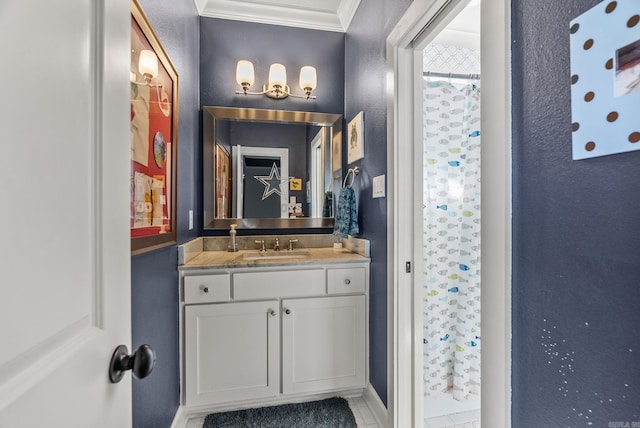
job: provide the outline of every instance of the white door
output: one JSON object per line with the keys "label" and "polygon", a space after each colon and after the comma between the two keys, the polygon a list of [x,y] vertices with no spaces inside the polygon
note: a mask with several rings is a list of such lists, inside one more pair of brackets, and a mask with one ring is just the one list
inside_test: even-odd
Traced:
{"label": "white door", "polygon": [[2,56],[0,110],[1,147],[0,162],[0,235],[3,239],[0,254],[0,344],[0,427],[131,427],[131,375],[118,384],[109,383],[108,366],[115,347],[120,344],[130,345],[130,254],[128,229],[130,136],[129,131],[128,73],[130,34],[130,6],[128,1],[85,0],[33,1],[3,0],[0,4],[0,52]]}

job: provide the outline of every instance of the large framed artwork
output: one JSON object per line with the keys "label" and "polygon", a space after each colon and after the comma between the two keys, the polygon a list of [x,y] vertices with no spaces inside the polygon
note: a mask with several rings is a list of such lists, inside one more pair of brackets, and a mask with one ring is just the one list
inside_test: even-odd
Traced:
{"label": "large framed artwork", "polygon": [[130,106],[131,134],[131,180],[130,211],[131,251],[133,255],[170,245],[177,243],[176,224],[176,188],[178,104],[178,75],[175,69],[137,0],[131,0],[131,66],[130,70],[131,90]]}

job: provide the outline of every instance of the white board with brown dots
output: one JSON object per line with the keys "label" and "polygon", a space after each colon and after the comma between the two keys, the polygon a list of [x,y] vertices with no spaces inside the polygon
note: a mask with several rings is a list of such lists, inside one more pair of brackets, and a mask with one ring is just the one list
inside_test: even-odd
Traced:
{"label": "white board with brown dots", "polygon": [[570,22],[570,45],[572,129],[572,151],[574,160],[583,159],[631,151],[640,150],[640,0],[605,0]]}

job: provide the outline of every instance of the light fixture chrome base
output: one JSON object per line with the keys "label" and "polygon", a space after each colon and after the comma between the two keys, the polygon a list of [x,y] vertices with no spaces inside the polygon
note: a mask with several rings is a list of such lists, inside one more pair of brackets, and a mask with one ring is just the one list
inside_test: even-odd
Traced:
{"label": "light fixture chrome base", "polygon": [[267,84],[263,85],[263,91],[257,92],[248,91],[249,85],[242,84],[243,90],[236,90],[234,94],[243,95],[265,95],[273,99],[284,99],[290,96],[294,98],[298,98],[310,100],[316,100],[316,96],[311,95],[311,90],[305,87],[305,95],[298,95],[290,93],[290,87],[287,85],[285,85],[284,89],[280,88],[269,89]]}
{"label": "light fixture chrome base", "polygon": [[266,83],[263,87],[264,94],[269,97],[275,99],[282,99],[287,98],[290,94],[290,86],[286,85],[282,88],[277,86],[273,88],[269,88]]}

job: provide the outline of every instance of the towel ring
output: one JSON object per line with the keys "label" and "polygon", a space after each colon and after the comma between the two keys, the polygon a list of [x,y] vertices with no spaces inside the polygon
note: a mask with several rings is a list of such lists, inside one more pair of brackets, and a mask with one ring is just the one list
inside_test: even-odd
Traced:
{"label": "towel ring", "polygon": [[357,167],[351,168],[349,168],[347,173],[343,182],[343,186],[341,187],[345,188],[347,185],[347,181],[350,174],[352,177],[351,182],[348,186],[352,186],[355,179],[355,178],[359,173],[360,168],[356,166]]}

